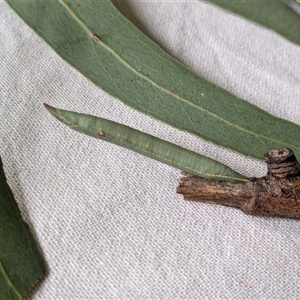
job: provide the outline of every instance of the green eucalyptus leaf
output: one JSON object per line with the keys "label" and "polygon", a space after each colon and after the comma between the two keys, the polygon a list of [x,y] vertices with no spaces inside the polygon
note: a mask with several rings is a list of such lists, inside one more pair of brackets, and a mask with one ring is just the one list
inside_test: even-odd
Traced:
{"label": "green eucalyptus leaf", "polygon": [[246,155],[261,159],[264,153],[270,149],[280,147],[288,147],[294,150],[295,154],[300,158],[300,140],[298,136],[300,132],[300,127],[290,122],[274,117],[261,109],[239,98],[198,76],[174,59],[143,34],[118,11],[109,0],[82,1],[64,0],[31,1],[7,0],[9,4],[29,26],[33,28],[58,54],[93,82],[101,88],[133,108],[169,124],[181,130],[187,131],[214,143],[231,149]]}
{"label": "green eucalyptus leaf", "polygon": [[300,45],[300,16],[291,8],[281,0],[260,0],[253,2],[254,1],[244,0],[234,1],[206,0],[206,2],[210,2],[220,7],[233,13],[241,16],[251,21],[268,28],[276,32],[284,37],[289,40],[299,45]]}
{"label": "green eucalyptus leaf", "polygon": [[19,209],[11,191],[7,183],[2,164],[1,157],[0,160],[0,300],[21,299],[37,282],[37,281],[45,275],[46,269],[44,261],[31,232],[29,227],[22,219]]}
{"label": "green eucalyptus leaf", "polygon": [[244,182],[248,179],[222,164],[209,158],[160,139],[116,122],[94,116],[55,108],[44,103],[45,106],[55,117],[66,125],[75,130],[90,136],[107,141],[112,143],[134,151],[151,158],[172,166],[192,174],[211,179],[223,181],[231,181],[235,183]]}

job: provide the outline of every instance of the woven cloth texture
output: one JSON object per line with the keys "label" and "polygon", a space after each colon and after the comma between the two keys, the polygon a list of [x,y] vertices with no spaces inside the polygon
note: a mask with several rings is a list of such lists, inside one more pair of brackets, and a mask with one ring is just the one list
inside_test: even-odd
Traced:
{"label": "woven cloth texture", "polygon": [[[29,298],[34,299],[283,299],[300,299],[300,222],[286,219],[259,218],[245,215],[240,210],[214,205],[186,202],[175,192],[181,175],[180,171],[130,151],[80,134],[57,122],[43,107],[42,102],[61,108],[105,117],[130,126],[216,159],[249,176],[264,176],[266,169],[264,163],[239,155],[177,130],[129,108],[94,85],[64,61],[12,11],[5,2],[0,2],[0,150],[8,180],[24,217],[29,224],[41,248],[50,273]],[[166,51],[195,72],[227,90],[275,115],[300,124],[300,47],[291,43],[275,33],[224,11],[212,5],[198,1],[171,1],[137,2],[123,1],[115,5],[125,16]]]}

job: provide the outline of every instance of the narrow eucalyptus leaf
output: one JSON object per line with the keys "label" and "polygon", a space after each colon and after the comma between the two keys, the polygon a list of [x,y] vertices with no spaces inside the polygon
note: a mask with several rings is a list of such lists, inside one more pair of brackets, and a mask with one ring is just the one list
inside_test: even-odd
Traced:
{"label": "narrow eucalyptus leaf", "polygon": [[10,300],[11,299],[21,299],[37,282],[41,278],[45,275],[46,269],[44,261],[37,246],[29,227],[22,219],[19,209],[11,191],[7,183],[2,164],[1,157],[0,159],[0,299]]}
{"label": "narrow eucalyptus leaf", "polygon": [[133,25],[107,0],[90,1],[58,0],[34,0],[30,1],[6,0],[25,22],[30,26],[63,58],[101,88],[133,108],[169,124],[181,130],[189,132],[221,146],[226,147],[246,155],[261,159],[263,153],[273,148],[286,147],[293,149],[296,155],[300,158],[300,127],[295,124],[275,117],[255,106],[238,98],[227,91],[198,76],[167,54]]}
{"label": "narrow eucalyptus leaf", "polygon": [[210,0],[206,0],[206,2],[210,2],[224,9],[248,19],[249,20],[268,28],[276,32],[284,37],[289,40],[299,45],[300,45],[300,16],[283,1],[279,0],[249,1],[250,0],[228,1]]}
{"label": "narrow eucalyptus leaf", "polygon": [[235,183],[247,181],[247,178],[237,173],[228,167],[214,160],[160,139],[129,127],[109,120],[98,117],[65,110],[58,109],[45,104],[45,107],[59,120],[71,128],[75,130],[90,136],[107,141],[131,150],[189,173],[203,177],[223,181],[231,181]]}

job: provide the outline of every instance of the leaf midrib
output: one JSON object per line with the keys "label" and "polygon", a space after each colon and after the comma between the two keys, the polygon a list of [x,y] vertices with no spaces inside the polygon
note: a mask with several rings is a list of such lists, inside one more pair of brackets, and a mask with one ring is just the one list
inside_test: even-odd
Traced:
{"label": "leaf midrib", "polygon": [[21,298],[22,298],[22,296],[15,287],[11,281],[3,266],[3,265],[0,260],[0,271],[3,275],[7,282],[10,287],[11,285],[12,290]]}
{"label": "leaf midrib", "polygon": [[[62,0],[57,0],[67,11],[70,15],[90,36],[94,42],[102,46],[121,62],[121,63],[127,67],[138,76],[148,82],[152,85],[175,98],[187,104],[188,105],[200,110],[217,119],[224,123],[225,123],[243,132],[247,133],[256,137],[268,140],[277,143],[282,143],[281,140],[271,138],[267,136],[254,132],[229,121],[210,111],[204,108],[189,101],[189,100],[179,96],[178,94],[173,93],[169,90],[161,86],[152,80],[148,77],[144,75],[137,70],[127,62],[116,52],[102,41],[100,40],[96,42],[93,37],[96,34],[92,32],[88,27],[76,14],[71,8],[71,7]],[[286,147],[288,147],[296,149],[300,149],[300,148],[296,146],[289,143],[285,143]],[[93,42],[93,46],[96,52],[95,44]]]}

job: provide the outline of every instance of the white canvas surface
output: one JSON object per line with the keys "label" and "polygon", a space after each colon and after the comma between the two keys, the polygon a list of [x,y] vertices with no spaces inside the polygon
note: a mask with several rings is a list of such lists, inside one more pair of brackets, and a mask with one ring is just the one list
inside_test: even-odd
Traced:
{"label": "white canvas surface", "polygon": [[[34,300],[45,299],[300,299],[300,221],[250,217],[235,209],[212,205],[186,202],[175,192],[180,178],[180,171],[119,147],[74,132],[54,119],[43,107],[42,102],[61,108],[105,117],[130,126],[219,160],[248,176],[263,176],[266,170],[265,164],[217,147],[134,111],[95,86],[65,62],[14,13],[5,2],[0,2],[0,150],[8,180],[24,218],[30,225],[47,261],[49,273],[43,282],[29,298]],[[166,51],[200,75],[246,100],[278,116],[300,124],[300,48],[274,33],[223,11],[209,4],[197,1],[176,1],[134,2],[124,1],[116,6],[145,33]]]}

